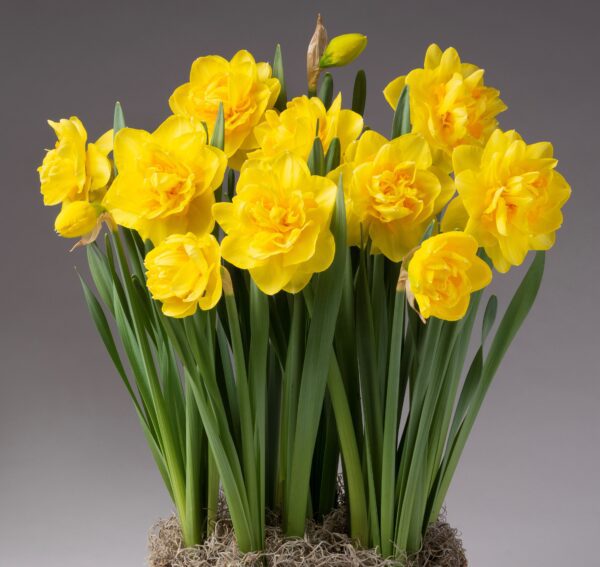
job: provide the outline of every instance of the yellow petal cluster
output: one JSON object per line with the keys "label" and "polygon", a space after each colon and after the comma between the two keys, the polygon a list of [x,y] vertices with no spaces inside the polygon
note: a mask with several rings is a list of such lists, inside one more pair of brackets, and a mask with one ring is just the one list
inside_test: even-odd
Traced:
{"label": "yellow petal cluster", "polygon": [[555,170],[558,161],[553,157],[553,146],[546,141],[527,145],[516,131],[495,130],[484,148],[473,146],[464,146],[454,150],[453,161],[458,196],[450,205],[446,213],[443,224],[444,230],[460,227],[475,237],[494,263],[494,267],[501,272],[507,272],[511,266],[521,264],[529,250],[547,250],[554,244],[556,231],[560,228],[563,219],[561,209],[570,196],[570,187],[562,175]]}
{"label": "yellow petal cluster", "polygon": [[482,289],[491,282],[492,274],[488,265],[477,256],[478,244],[475,238],[462,232],[451,232],[434,236],[426,240],[414,254],[408,266],[408,278],[410,289],[418,303],[420,313],[425,318],[432,316],[445,320],[456,321],[464,316],[469,305],[471,293]]}
{"label": "yellow petal cluster", "polygon": [[336,186],[330,179],[311,175],[305,161],[289,152],[271,160],[250,160],[243,168],[238,181],[236,194],[231,203],[214,204],[213,213],[217,221],[227,234],[222,242],[222,256],[229,262],[242,269],[248,269],[257,286],[265,293],[271,295],[283,289],[294,294],[304,288],[314,273],[325,271],[333,260],[335,243],[329,227],[336,196]]}
{"label": "yellow petal cluster", "polygon": [[171,116],[152,133],[142,130],[127,128],[120,130],[116,136],[114,154],[118,174],[102,202],[118,224],[137,230],[143,239],[149,239],[156,245],[170,235],[191,232],[202,234],[212,230],[214,223],[211,213],[211,207],[214,202],[214,190],[221,185],[227,164],[227,159],[224,152],[207,144],[206,131],[199,122],[181,116]]}
{"label": "yellow petal cluster", "polygon": [[264,121],[253,130],[259,149],[248,154],[248,158],[257,158],[274,157],[284,152],[290,152],[306,161],[313,146],[316,134],[320,139],[326,153],[332,140],[336,137],[340,140],[342,155],[350,143],[359,136],[363,128],[363,118],[359,114],[347,109],[342,109],[342,94],[338,94],[328,110],[318,97],[299,96],[289,101],[285,110],[280,114],[272,110],[266,112]]}
{"label": "yellow petal cluster", "polygon": [[506,109],[498,90],[485,86],[484,81],[484,70],[474,65],[462,62],[456,50],[451,47],[443,51],[435,44],[431,44],[426,53],[424,67],[412,70],[408,75],[396,78],[384,89],[384,95],[389,104],[395,109],[404,86],[409,86],[410,114],[413,131],[421,133],[427,140],[433,149],[440,152],[440,157],[448,162],[454,148],[463,144],[484,144],[497,126],[496,116]]}
{"label": "yellow petal cluster", "polygon": [[199,306],[201,310],[208,310],[214,307],[220,299],[222,292],[221,267],[220,262],[221,258],[219,245],[216,239],[210,234],[199,236],[192,233],[171,235],[146,255],[145,262],[147,273],[147,286],[153,298],[161,302],[163,314],[171,317],[180,318],[194,314]]}
{"label": "yellow petal cluster", "polygon": [[449,175],[433,165],[430,147],[420,134],[413,133],[404,135],[390,141],[373,130],[365,132],[358,141],[352,144],[346,154],[347,164],[332,173],[331,178],[336,179],[341,173],[347,199],[349,244],[360,245],[366,243],[367,235],[372,240],[372,252],[381,253],[394,262],[400,262],[406,254],[418,244],[429,223],[451,198],[454,192],[454,186]]}
{"label": "yellow petal cluster", "polygon": [[84,236],[93,230],[102,211],[99,205],[112,175],[112,166],[108,156],[112,149],[113,131],[108,131],[94,143],[87,143],[87,132],[78,117],[71,117],[57,122],[48,121],[58,138],[54,148],[47,152],[38,171],[45,206],[62,205],[61,211],[55,220],[55,228],[59,235],[68,238]]}
{"label": "yellow petal cluster", "polygon": [[111,163],[107,156],[112,149],[112,131],[107,132],[95,143],[87,144],[87,133],[81,121],[75,116],[68,119],[62,119],[58,122],[47,121],[55,132],[57,137],[55,148],[47,152],[42,164],[38,169],[41,185],[41,192],[46,206],[56,205],[66,201],[87,200],[90,192],[101,190],[106,187],[111,175]]}
{"label": "yellow petal cluster", "polygon": [[239,150],[248,150],[257,146],[252,136],[252,130],[261,120],[266,110],[272,108],[280,92],[280,82],[271,76],[272,72],[269,64],[263,62],[257,63],[249,51],[241,50],[229,61],[217,55],[200,57],[192,64],[189,81],[176,89],[170,98],[169,103],[173,113],[195,119],[206,124],[211,136],[213,131],[220,103],[223,103],[224,113],[225,151],[228,156],[232,156]]}

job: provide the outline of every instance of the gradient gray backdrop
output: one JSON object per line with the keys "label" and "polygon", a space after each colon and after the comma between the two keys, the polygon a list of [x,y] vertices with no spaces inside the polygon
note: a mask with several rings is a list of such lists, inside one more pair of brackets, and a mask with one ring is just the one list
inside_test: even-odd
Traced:
{"label": "gradient gray backdrop", "polygon": [[[55,139],[44,120],[76,115],[82,119],[93,139],[110,127],[114,101],[121,100],[129,125],[152,129],[168,114],[167,97],[187,76],[191,62],[201,54],[220,53],[230,57],[238,48],[248,48],[259,60],[270,59],[276,42],[282,43],[290,94],[304,90],[304,54],[317,11],[322,11],[330,36],[353,31],[367,33],[370,44],[360,60],[368,75],[367,122],[387,133],[392,115],[380,93],[388,80],[420,65],[429,42],[456,46],[463,58],[487,69],[487,83],[498,87],[510,109],[500,117],[503,128],[517,128],[528,141],[551,140],[573,190],[556,247],[549,253],[546,276],[536,306],[499,372],[465,452],[447,501],[449,520],[461,530],[473,567],[600,566],[598,542],[600,403],[598,318],[599,249],[599,117],[598,12],[591,1],[466,0],[383,2],[306,1],[250,2],[184,0],[142,1],[2,1],[0,16],[1,188],[0,247],[0,567],[128,567],[144,565],[147,528],[172,510],[130,404],[88,317],[74,268],[86,269],[84,253],[68,254],[69,243],[52,234],[55,210],[43,208],[35,169]],[[494,282],[503,304],[523,271],[516,270]],[[355,65],[334,75],[348,103]]]}

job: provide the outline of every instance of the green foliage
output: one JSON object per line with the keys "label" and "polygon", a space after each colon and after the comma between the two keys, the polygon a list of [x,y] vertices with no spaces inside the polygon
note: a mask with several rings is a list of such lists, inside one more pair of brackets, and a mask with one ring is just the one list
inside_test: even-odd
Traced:
{"label": "green foliage", "polygon": [[[344,192],[340,176],[331,228],[335,241],[335,255],[330,268],[316,275],[301,293],[265,296],[246,273],[230,265],[223,266],[224,296],[216,309],[180,319],[166,318],[145,287],[144,257],[152,245],[125,228],[86,248],[92,287],[81,277],[84,297],[99,335],[131,400],[157,466],[178,513],[186,546],[201,542],[212,530],[220,488],[225,495],[239,547],[244,552],[263,548],[267,508],[280,513],[287,535],[302,537],[307,518],[318,517],[337,505],[337,470],[341,461],[350,517],[349,534],[363,545],[377,546],[386,557],[419,550],[427,525],[437,519],[459,460],[491,382],[537,295],[544,269],[544,252],[537,253],[494,333],[499,300],[493,295],[487,301],[473,359],[466,361],[483,293],[474,293],[466,316],[457,323],[432,318],[424,324],[408,304],[399,265],[371,252],[368,241],[361,250],[347,248]],[[316,137],[307,163],[314,175],[325,175],[340,166],[340,141],[334,137],[325,155],[320,139]],[[393,119],[392,137],[410,132],[409,95],[404,88]],[[353,109],[364,113],[366,77],[359,71],[355,80]],[[224,147],[224,115],[221,103],[211,142],[216,147]],[[282,84],[281,104],[286,99],[279,45],[274,59],[274,73]],[[332,78],[325,75],[318,95],[331,103]],[[235,192],[235,173],[229,172],[223,199],[231,199]],[[115,108],[115,133],[125,125],[119,103]],[[423,234],[426,239],[436,230],[433,222]]]}

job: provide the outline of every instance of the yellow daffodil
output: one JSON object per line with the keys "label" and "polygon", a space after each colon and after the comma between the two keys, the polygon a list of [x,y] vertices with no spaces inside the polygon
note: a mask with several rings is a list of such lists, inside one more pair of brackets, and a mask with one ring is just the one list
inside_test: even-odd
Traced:
{"label": "yellow daffodil", "polygon": [[236,195],[231,203],[219,203],[213,206],[214,216],[227,235],[222,242],[222,254],[225,259],[239,268],[248,269],[257,286],[265,293],[271,295],[283,289],[292,293],[300,291],[308,282],[314,273],[324,271],[332,263],[335,243],[329,227],[336,196],[336,186],[331,180],[317,176],[312,176],[305,162],[292,154],[288,153],[271,160],[250,160],[242,169],[237,186]]}
{"label": "yellow daffodil", "polygon": [[360,135],[363,127],[363,118],[353,111],[341,108],[342,102],[341,94],[337,94],[328,111],[318,97],[299,96],[289,101],[286,109],[280,114],[274,111],[266,111],[265,120],[254,129],[254,134],[260,149],[248,154],[248,158],[257,158],[274,157],[284,152],[290,152],[304,160],[308,158],[314,142],[316,132],[326,153],[331,142],[335,137],[339,138],[342,154],[350,143]]}
{"label": "yellow daffodil", "polygon": [[356,59],[360,55],[367,45],[367,37],[359,33],[350,33],[334,37],[329,41],[321,58],[319,64],[321,68],[335,67],[347,65]]}
{"label": "yellow daffodil", "polygon": [[81,121],[75,116],[68,119],[62,119],[58,122],[47,121],[55,132],[57,137],[55,148],[47,152],[42,164],[38,169],[41,185],[41,192],[43,196],[45,205],[49,206],[77,200],[91,200],[91,193],[100,192],[104,190],[111,177],[111,163],[107,156],[112,149],[112,130],[103,135],[96,143],[87,144],[87,133]]}
{"label": "yellow daffodil", "polygon": [[499,91],[484,85],[484,70],[467,63],[462,63],[456,50],[451,47],[442,52],[438,45],[432,44],[427,50],[423,68],[413,70],[407,75],[396,78],[384,89],[384,95],[389,104],[395,109],[405,84],[409,88],[410,114],[413,131],[421,133],[427,140],[433,149],[440,152],[440,157],[448,163],[453,149],[463,144],[484,144],[497,126],[496,116],[507,108],[499,96]]}
{"label": "yellow daffodil", "polygon": [[451,232],[434,236],[426,240],[413,255],[408,266],[408,279],[411,292],[417,301],[421,316],[427,318],[431,316],[450,321],[456,321],[464,316],[468,307],[471,293],[486,287],[491,281],[492,275],[490,268],[482,259],[477,256],[478,244],[475,238],[462,232]]}
{"label": "yellow daffodil", "polygon": [[96,226],[101,213],[100,208],[86,201],[74,201],[72,202],[63,204],[61,211],[56,218],[55,223],[55,229],[58,234],[65,238],[76,238],[84,236],[92,232]]}
{"label": "yellow daffodil", "polygon": [[163,314],[171,317],[180,318],[194,314],[199,306],[201,310],[209,310],[216,305],[222,295],[221,262],[220,248],[217,240],[210,234],[199,236],[192,233],[185,234],[173,234],[148,253],[145,259],[145,264],[147,271],[147,286],[153,298],[161,302]]}
{"label": "yellow daffodil", "polygon": [[418,244],[429,223],[454,194],[454,187],[450,177],[432,164],[432,155],[428,144],[422,136],[414,133],[405,135],[390,141],[374,131],[367,131],[346,152],[347,165],[342,166],[329,175],[335,180],[341,173],[347,200],[349,245],[365,244],[367,235],[371,239],[373,253],[381,253],[394,262],[398,262]]}
{"label": "yellow daffodil", "polygon": [[190,74],[190,81],[176,89],[169,100],[170,107],[174,114],[190,117],[206,124],[211,136],[221,101],[224,109],[225,152],[230,158],[239,150],[254,149],[257,145],[252,136],[252,130],[261,120],[266,110],[272,108],[277,99],[280,89],[280,82],[271,76],[271,67],[267,62],[256,63],[249,51],[241,50],[229,61],[219,56],[200,57],[193,63]]}
{"label": "yellow daffodil", "polygon": [[200,123],[181,116],[171,116],[152,133],[141,130],[125,128],[118,132],[115,142],[115,160],[119,173],[104,198],[103,205],[109,210],[117,224],[137,230],[144,239],[149,239],[156,245],[171,234],[191,232],[198,234],[209,232],[215,224],[211,214],[211,207],[214,202],[214,190],[221,185],[227,163],[226,155],[220,150],[208,145],[205,131]]}
{"label": "yellow daffodil", "polygon": [[454,150],[453,159],[458,196],[449,206],[442,225],[444,230],[460,227],[475,237],[494,263],[494,267],[501,272],[507,272],[511,266],[521,264],[529,250],[547,250],[554,244],[556,231],[560,228],[563,219],[561,209],[570,196],[570,187],[562,175],[555,170],[558,161],[553,157],[553,147],[548,141],[527,145],[516,131],[495,130],[484,148],[473,146],[464,146]]}

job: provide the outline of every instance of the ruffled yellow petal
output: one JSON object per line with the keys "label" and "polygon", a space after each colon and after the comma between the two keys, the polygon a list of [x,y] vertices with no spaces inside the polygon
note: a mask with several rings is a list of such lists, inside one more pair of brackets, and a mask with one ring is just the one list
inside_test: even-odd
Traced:
{"label": "ruffled yellow petal", "polygon": [[395,110],[397,106],[400,96],[406,84],[406,76],[400,76],[395,79],[388,84],[385,88],[383,92],[385,98],[389,105]]}

